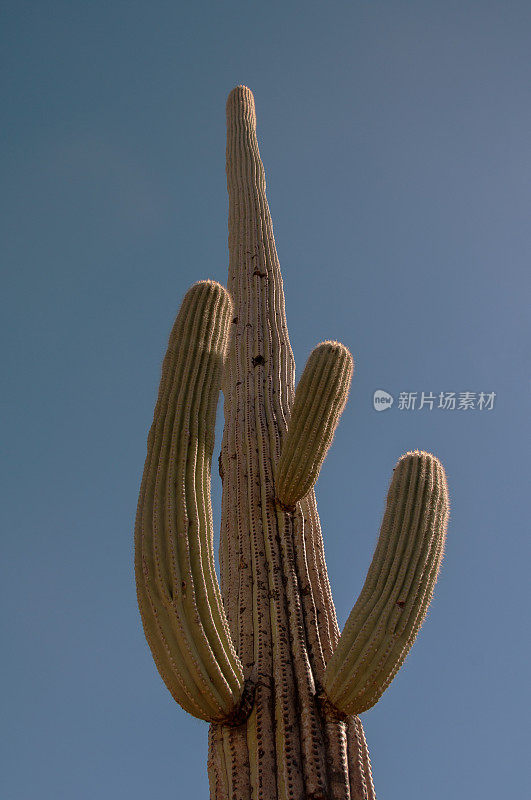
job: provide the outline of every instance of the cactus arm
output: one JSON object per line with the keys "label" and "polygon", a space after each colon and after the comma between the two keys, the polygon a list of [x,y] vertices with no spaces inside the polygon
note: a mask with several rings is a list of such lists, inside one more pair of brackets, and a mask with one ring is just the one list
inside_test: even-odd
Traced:
{"label": "cactus arm", "polygon": [[357,714],[373,706],[383,693],[404,661],[422,624],[430,602],[443,554],[449,506],[445,472],[439,461],[430,454],[418,451],[404,455],[395,468],[378,543],[363,589],[347,621],[334,654],[327,666],[324,679],[324,687],[330,702],[343,713]]}
{"label": "cactus arm", "polygon": [[138,600],[147,640],[160,673],[176,701],[194,716],[209,721],[228,722],[237,718],[244,690],[243,671],[231,639],[214,568],[212,521],[210,498],[210,467],[214,442],[215,416],[232,310],[230,297],[224,288],[212,281],[203,281],[193,286],[186,295],[173,328],[163,366],[158,399],[148,440],[148,450],[139,501],[135,534],[135,566]]}
{"label": "cactus arm", "polygon": [[348,349],[338,342],[328,341],[320,344],[311,353],[297,387],[287,433],[276,470],[276,495],[281,504],[286,507],[293,507],[313,488],[327,452],[330,446],[341,414],[347,401],[353,370],[353,359]]}

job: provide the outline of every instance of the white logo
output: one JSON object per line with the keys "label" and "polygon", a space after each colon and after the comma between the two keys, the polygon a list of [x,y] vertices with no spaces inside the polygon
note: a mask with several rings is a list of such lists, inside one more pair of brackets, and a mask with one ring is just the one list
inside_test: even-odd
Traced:
{"label": "white logo", "polygon": [[373,406],[376,411],[383,411],[388,409],[392,406],[394,399],[392,395],[381,389],[379,389],[374,392],[373,399]]}

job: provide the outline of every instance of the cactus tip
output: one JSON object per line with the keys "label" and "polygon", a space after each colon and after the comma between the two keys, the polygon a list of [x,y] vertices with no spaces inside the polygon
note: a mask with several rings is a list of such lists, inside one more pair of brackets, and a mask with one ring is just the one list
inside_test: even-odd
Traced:
{"label": "cactus tip", "polygon": [[244,85],[238,85],[229,93],[226,106],[227,116],[229,120],[235,116],[250,123],[253,128],[256,129],[256,116],[254,96],[250,88]]}
{"label": "cactus tip", "polygon": [[342,354],[351,364],[353,370],[354,366],[354,359],[349,349],[341,342],[334,340],[326,340],[321,342],[314,348],[314,352],[318,350],[323,351],[326,349],[329,353],[333,352],[337,355]]}
{"label": "cactus tip", "polygon": [[425,458],[435,462],[441,464],[438,458],[431,453],[430,452],[417,449],[408,451],[400,457],[398,461],[396,467],[402,462],[418,459]]}

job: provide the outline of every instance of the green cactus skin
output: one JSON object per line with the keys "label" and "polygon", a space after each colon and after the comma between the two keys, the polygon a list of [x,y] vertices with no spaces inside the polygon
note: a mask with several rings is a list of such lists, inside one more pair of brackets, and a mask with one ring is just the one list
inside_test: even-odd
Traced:
{"label": "green cactus skin", "polygon": [[439,461],[429,453],[415,452],[403,455],[395,468],[387,499],[387,505],[377,546],[363,589],[348,619],[335,652],[326,670],[324,683],[327,694],[334,706],[347,714],[358,714],[372,707],[379,699],[403,663],[424,620],[433,592],[443,554],[449,506],[445,473]]}
{"label": "green cactus skin", "polygon": [[288,431],[282,449],[276,472],[276,490],[278,500],[286,507],[292,507],[313,488],[330,445],[341,414],[347,401],[353,370],[352,356],[345,346],[338,342],[326,341],[317,346],[311,354],[297,386]]}
{"label": "green cactus skin", "polygon": [[232,311],[230,296],[222,286],[211,281],[195,284],[186,295],[171,334],[168,348],[163,364],[158,400],[148,441],[148,451],[137,512],[135,560],[137,592],[145,633],[160,673],[173,696],[187,711],[207,721],[225,720],[236,712],[242,698],[244,683],[241,664],[232,644],[214,567],[212,517],[210,503],[210,467],[214,442],[215,417]]}
{"label": "green cactus skin", "polygon": [[[287,330],[282,282],[266,195],[265,177],[257,143],[254,98],[248,87],[238,86],[227,100],[227,181],[229,197],[229,260],[228,293],[212,281],[198,284],[187,294],[173,330],[165,361],[140,495],[136,531],[136,579],[144,628],[158,669],[175,699],[194,716],[210,721],[208,767],[212,800],[375,800],[368,748],[357,711],[375,703],[404,660],[426,612],[442,555],[447,513],[446,483],[440,462],[426,454],[406,455],[395,471],[380,540],[365,586],[341,637],[327,574],[322,536],[313,488],[348,395],[353,365],[346,347],[327,341],[313,351],[295,394],[294,361]],[[215,412],[220,380],[224,396],[225,423],[219,465],[223,488],[220,545],[220,587],[215,576],[209,489]]]}

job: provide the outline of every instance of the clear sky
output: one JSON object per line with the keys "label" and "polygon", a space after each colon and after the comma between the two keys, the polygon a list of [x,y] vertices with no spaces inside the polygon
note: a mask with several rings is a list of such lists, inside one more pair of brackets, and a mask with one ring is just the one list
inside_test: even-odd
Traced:
{"label": "clear sky", "polygon": [[[18,1],[2,3],[2,302],[3,354],[2,425],[2,731],[0,795],[4,800],[133,800],[207,797],[206,726],[177,707],[158,676],[142,633],[133,580],[133,524],[146,444],[167,337],[183,293],[198,278],[226,279],[225,98],[235,84],[246,83],[256,95],[259,137],[286,294],[288,322],[299,373],[317,341],[340,338],[353,352],[356,368],[351,397],[317,487],[329,569],[341,625],[358,595],[373,552],[392,468],[401,453],[416,447],[434,452],[446,466],[452,503],[446,555],[431,611],[406,664],[376,707],[363,715],[379,800],[529,797],[529,598],[530,529],[528,509],[530,418],[529,323],[531,239],[531,4],[525,1],[395,0],[364,2],[180,2]],[[438,409],[439,392],[496,393],[494,408]],[[377,414],[371,401],[377,388],[395,396],[393,407]],[[400,392],[418,393],[415,409],[398,408]],[[422,392],[435,394],[434,408],[417,408]],[[212,484],[217,528],[220,490],[216,475]]]}

